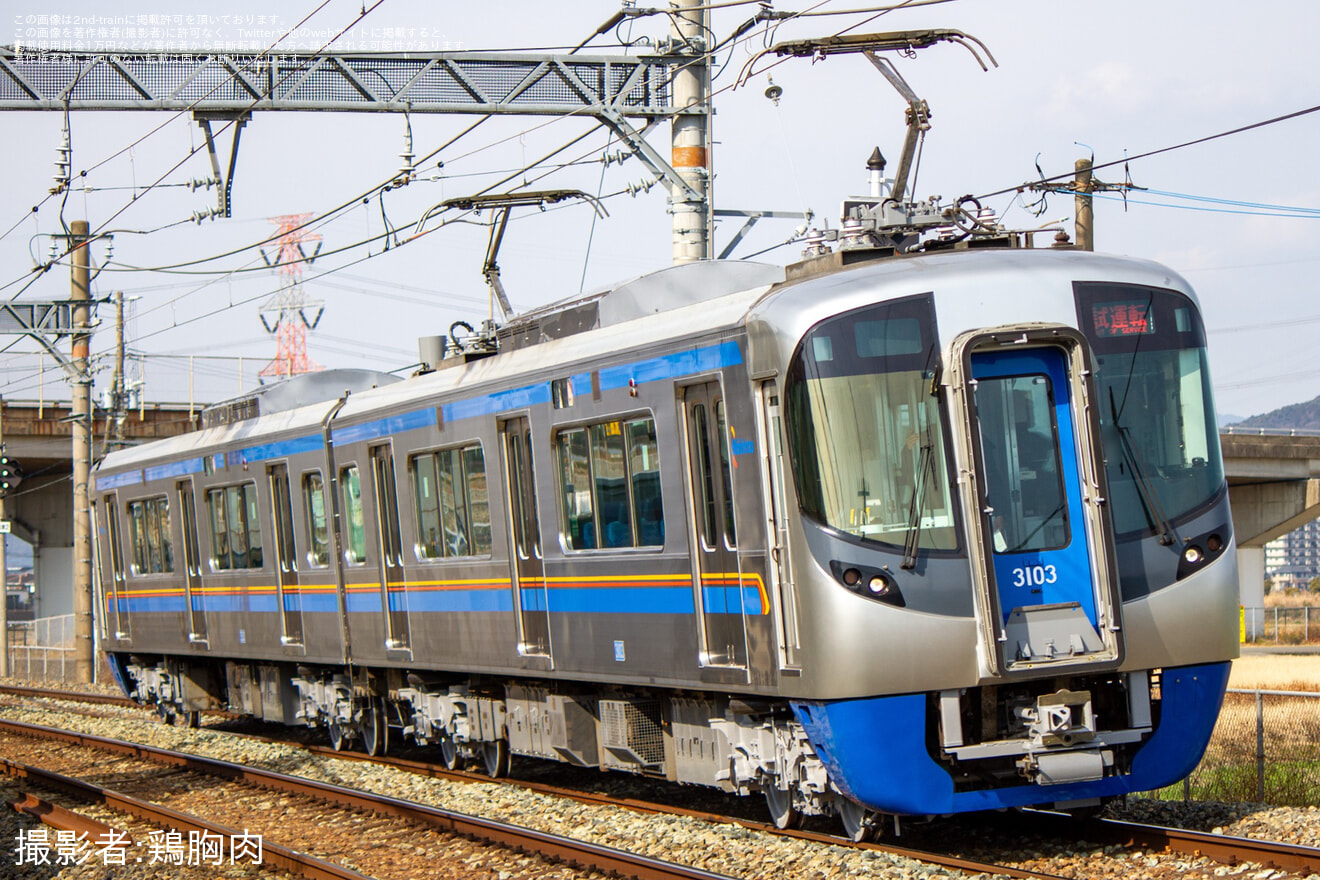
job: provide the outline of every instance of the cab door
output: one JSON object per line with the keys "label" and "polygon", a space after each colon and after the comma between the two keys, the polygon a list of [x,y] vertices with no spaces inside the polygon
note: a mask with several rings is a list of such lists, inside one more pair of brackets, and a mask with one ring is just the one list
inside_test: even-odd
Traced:
{"label": "cab door", "polygon": [[1068,353],[1063,348],[1044,347],[982,351],[971,353],[972,392],[979,438],[986,545],[994,599],[999,613],[998,629],[1002,661],[1009,665],[1111,659],[1113,644],[1106,645],[1115,610],[1096,580],[1105,548],[1093,546],[1096,536],[1105,533],[1096,527],[1095,491],[1086,498],[1082,457],[1086,427],[1083,408],[1074,404]]}

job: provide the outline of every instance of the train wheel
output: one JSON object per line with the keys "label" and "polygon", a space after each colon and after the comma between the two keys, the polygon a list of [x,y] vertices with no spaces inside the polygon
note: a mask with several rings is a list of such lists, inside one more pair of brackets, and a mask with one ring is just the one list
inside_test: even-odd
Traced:
{"label": "train wheel", "polygon": [[447,734],[442,733],[439,742],[442,760],[446,768],[452,771],[458,769],[459,765],[459,758],[458,747]]}
{"label": "train wheel", "polygon": [[370,756],[375,757],[383,756],[386,752],[388,747],[388,728],[383,707],[383,702],[379,699],[370,699],[362,711],[361,730],[361,736],[364,751]]}
{"label": "train wheel", "polygon": [[341,751],[345,744],[347,738],[344,730],[337,720],[331,720],[328,725],[328,730],[331,747],[336,751]]}
{"label": "train wheel", "polygon": [[484,766],[486,774],[492,778],[501,778],[507,776],[510,768],[510,756],[508,744],[506,740],[501,739],[493,742],[484,743],[482,752]]}
{"label": "train wheel", "polygon": [[172,726],[177,723],[178,716],[172,704],[160,702],[156,704],[156,711],[161,720],[166,724]]}
{"label": "train wheel", "polygon": [[853,801],[841,799],[838,803],[839,816],[843,826],[844,836],[854,842],[861,842],[867,839],[872,835],[873,825],[873,815],[865,808]]}
{"label": "train wheel", "polygon": [[196,729],[199,725],[199,710],[191,710],[178,717],[182,719],[183,726],[190,729]]}
{"label": "train wheel", "polygon": [[764,789],[766,802],[773,824],[781,830],[800,827],[803,820],[801,813],[793,806],[792,792],[784,791],[770,785]]}

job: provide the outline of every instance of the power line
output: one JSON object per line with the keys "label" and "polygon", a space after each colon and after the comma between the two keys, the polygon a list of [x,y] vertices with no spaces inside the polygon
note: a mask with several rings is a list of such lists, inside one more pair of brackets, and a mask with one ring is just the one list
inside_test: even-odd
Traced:
{"label": "power line", "polygon": [[[1299,118],[1320,111],[1320,104],[1307,108],[1177,144],[1151,150],[1121,159],[1093,165],[1092,172],[1127,164],[1138,160],[1179,150]],[[1070,171],[1065,173],[1052,176],[983,194],[976,197],[982,199],[1032,188],[1039,185],[1074,179],[1076,171]]]}

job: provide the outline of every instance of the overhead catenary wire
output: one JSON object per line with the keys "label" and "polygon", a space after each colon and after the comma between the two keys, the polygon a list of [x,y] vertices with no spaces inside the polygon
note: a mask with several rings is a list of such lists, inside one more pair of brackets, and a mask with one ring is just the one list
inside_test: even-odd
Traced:
{"label": "overhead catenary wire", "polygon": [[[137,203],[141,196],[151,191],[201,150],[201,146],[194,146],[183,158],[139,193],[135,192],[133,197],[90,232],[89,238],[95,238],[104,233],[105,228],[124,212]],[[219,83],[206,94],[200,97],[187,108],[176,112],[169,119],[109,157],[80,172],[80,176],[85,178],[89,171],[94,170],[135,147],[182,115],[188,112],[216,90],[222,87],[224,83]],[[385,0],[378,0],[369,8],[364,4],[359,15],[322,46],[321,52],[382,4]],[[324,0],[315,9],[282,35],[270,46],[261,52],[257,57],[264,57],[289,35],[327,5],[331,0]],[[63,189],[64,197],[61,203],[60,221],[63,226],[63,206],[72,187],[66,186]],[[31,281],[11,297],[11,302],[31,286]],[[61,257],[68,255],[76,247],[72,243]],[[234,122],[230,121],[225,123],[220,130],[221,134]],[[283,79],[294,75],[291,70]],[[0,286],[1,292],[11,285]],[[259,102],[254,100],[249,110]],[[70,165],[70,174],[72,177],[72,165]]]}
{"label": "overhead catenary wire", "polygon": [[[578,137],[574,139],[564,146],[560,148],[554,152],[559,152],[577,142],[591,133],[591,130]],[[507,182],[514,177],[518,176],[518,173],[522,172],[516,172],[513,174],[508,176],[502,180],[494,184],[488,189],[492,189],[502,184]],[[233,303],[229,306],[225,306],[228,308],[234,307],[246,303],[244,302],[249,302],[253,299],[258,298],[256,297],[249,299],[245,301],[241,301]],[[605,196],[606,198],[620,195],[625,194],[623,190],[617,191],[619,192],[609,194],[609,196]],[[901,8],[905,6],[911,5],[911,3],[905,3],[894,7],[888,7],[891,8]],[[164,328],[166,329],[158,332],[165,332],[165,330],[174,329],[174,327],[179,326],[178,324],[174,324],[169,328]],[[232,270],[230,270],[225,272],[225,276],[227,277],[232,274]],[[753,34],[749,35],[748,39],[754,38],[757,35]],[[187,319],[189,320],[183,323],[192,323],[190,322],[197,319]],[[479,124],[484,121],[484,117],[482,120],[478,120],[476,124]],[[379,239],[381,236],[375,236],[374,239]],[[536,163],[532,163],[531,167],[535,167]],[[271,239],[267,239],[264,241],[268,241]],[[596,130],[593,127],[592,131]],[[352,248],[346,248],[345,250]],[[360,260],[354,262],[360,262]],[[327,272],[322,274],[328,274]],[[476,150],[472,152],[477,152]]]}

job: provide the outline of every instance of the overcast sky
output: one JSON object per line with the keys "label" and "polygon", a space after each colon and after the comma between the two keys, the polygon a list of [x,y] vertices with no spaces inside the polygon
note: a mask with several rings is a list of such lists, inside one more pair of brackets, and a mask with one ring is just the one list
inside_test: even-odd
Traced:
{"label": "overcast sky", "polygon": [[[204,150],[170,173],[203,139],[189,118],[162,113],[75,113],[71,119],[74,168],[90,191],[45,201],[61,137],[61,114],[10,112],[4,119],[0,164],[0,296],[14,296],[65,221],[83,219],[115,231],[113,256],[93,284],[97,296],[120,288],[133,298],[129,348],[145,354],[146,399],[186,401],[199,400],[226,398],[249,386],[276,349],[257,312],[280,285],[252,245],[273,231],[272,216],[327,212],[394,175],[404,148],[404,119],[392,114],[259,113],[243,131],[228,220],[181,222],[215,204],[215,193],[174,185],[211,174]],[[1210,0],[1075,2],[1064,0],[955,0],[892,12],[852,32],[955,27],[984,40],[1000,66],[985,73],[962,47],[944,44],[894,62],[934,113],[915,186],[919,195],[988,194],[1046,174],[1063,174],[1091,150],[1102,164],[1320,105],[1312,43],[1320,28],[1320,5],[1308,0],[1264,0],[1251,6]],[[1320,219],[1320,185],[1313,170],[1320,132],[1319,113],[1131,163],[1131,182],[1150,191],[1096,201],[1096,250],[1156,259],[1188,277],[1203,301],[1220,412],[1246,416],[1320,395],[1315,335],[1320,309],[1311,281],[1320,258],[1311,237]],[[383,241],[350,247],[383,232],[385,217],[406,239],[429,206],[478,191],[592,129],[582,119],[504,118],[482,125],[427,164],[417,182],[341,213],[317,228],[327,255],[305,269],[304,295],[326,307],[308,346],[312,358],[329,367],[401,368],[417,360],[415,338],[486,316],[489,301],[481,274],[486,228],[458,224],[382,253]],[[859,56],[787,61],[768,73],[784,91],[778,107],[765,97],[766,72],[731,88],[764,39],[760,30],[721,56],[716,101],[716,207],[814,212],[835,226],[840,199],[865,190],[865,159],[876,144],[894,161],[902,145],[904,105],[887,83]],[[526,308],[663,267],[670,260],[670,223],[661,186],[645,194],[605,198],[609,218],[595,220],[585,204],[516,214],[500,253],[504,283],[516,307]],[[578,44],[620,7],[611,2],[450,4],[385,0],[361,19],[362,0],[330,0],[282,48],[312,51],[352,24],[337,46],[352,50],[553,50]],[[41,46],[81,39],[87,48],[263,49],[313,11],[313,0],[210,0],[166,6],[184,20],[158,21],[161,3],[7,3],[0,43]],[[612,195],[652,177],[636,159],[601,167],[608,135],[595,131],[552,161],[580,161],[532,184]],[[0,358],[0,393],[9,399],[68,398],[48,358],[42,380],[31,344],[21,341]],[[1018,229],[1072,216],[1072,197],[1054,194],[1039,219],[1013,193],[985,200]],[[428,154],[474,121],[469,117],[415,115],[411,119],[415,153]],[[829,35],[866,19],[853,16],[802,18],[779,27],[776,40]],[[27,286],[23,298],[56,299],[68,296],[68,269],[59,266]],[[794,223],[763,221],[734,256],[770,247],[790,236]],[[663,38],[668,22],[658,15],[623,25],[620,38]],[[757,9],[744,5],[716,10],[712,29],[722,39]],[[105,354],[113,342],[113,310],[104,307],[94,349]],[[125,270],[195,261],[237,250],[237,254],[170,273]],[[782,11],[855,9],[862,3],[775,5]],[[797,244],[759,258],[788,263],[801,255]],[[650,141],[668,154],[668,126],[660,126]],[[591,44],[617,53],[613,32]],[[718,231],[717,248],[734,233],[727,223]],[[1098,175],[1121,183],[1123,167]],[[109,21],[63,20],[93,14]]]}

